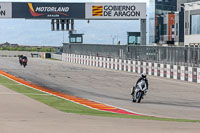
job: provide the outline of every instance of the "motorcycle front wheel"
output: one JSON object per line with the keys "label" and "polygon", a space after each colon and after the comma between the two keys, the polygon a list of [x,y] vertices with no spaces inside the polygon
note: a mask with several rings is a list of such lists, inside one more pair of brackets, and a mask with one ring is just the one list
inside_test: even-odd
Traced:
{"label": "motorcycle front wheel", "polygon": [[137,99],[137,103],[140,103],[142,98],[144,94],[145,93],[141,91],[137,92],[139,93]]}

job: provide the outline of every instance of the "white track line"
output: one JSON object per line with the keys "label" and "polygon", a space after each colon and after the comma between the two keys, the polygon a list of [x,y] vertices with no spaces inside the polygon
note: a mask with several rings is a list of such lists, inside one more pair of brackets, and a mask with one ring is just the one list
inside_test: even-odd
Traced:
{"label": "white track line", "polygon": [[23,94],[28,95],[50,95],[48,94],[44,94],[30,93],[21,93],[7,92],[0,92],[0,95],[19,95]]}
{"label": "white track line", "polygon": [[[0,75],[4,76],[2,77],[6,77],[6,78],[18,83],[23,85],[24,86],[28,87],[41,92],[46,93],[50,95],[58,97],[65,100],[70,101],[77,104],[90,108],[95,110],[107,112],[111,112],[110,111],[106,111],[97,109],[86,105],[82,104],[79,103],[65,98],[54,94],[52,94],[48,92],[43,91],[32,87],[19,82],[8,77],[1,74]],[[143,114],[144,113],[139,113],[125,109],[118,107],[116,107],[112,105],[107,104],[97,101],[91,99],[91,101],[97,102],[108,106],[114,107],[120,109],[121,109],[128,112],[133,113],[140,115],[148,116],[152,117],[165,118],[171,118],[169,117],[157,116],[153,115]],[[114,113],[116,112],[112,112],[110,113]],[[89,98],[88,100],[90,100]]]}

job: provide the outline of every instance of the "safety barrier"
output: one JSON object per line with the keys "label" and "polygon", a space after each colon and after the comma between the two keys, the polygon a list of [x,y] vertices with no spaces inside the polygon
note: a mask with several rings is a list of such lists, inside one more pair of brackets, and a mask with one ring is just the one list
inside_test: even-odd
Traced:
{"label": "safety barrier", "polygon": [[185,81],[192,82],[200,83],[200,68],[193,67],[189,67],[176,65],[167,64],[163,64],[148,62],[137,61],[129,60],[116,59],[112,58],[99,57],[83,55],[69,54],[63,53],[62,56],[62,61],[67,62],[81,64],[91,66],[100,67],[104,68],[117,70],[130,72],[141,73],[145,72],[146,74],[154,76],[164,77],[173,79],[177,80],[181,80]]}
{"label": "safety barrier", "polygon": [[62,60],[62,55],[58,54],[53,54],[52,52],[51,57],[51,58],[59,60]]}

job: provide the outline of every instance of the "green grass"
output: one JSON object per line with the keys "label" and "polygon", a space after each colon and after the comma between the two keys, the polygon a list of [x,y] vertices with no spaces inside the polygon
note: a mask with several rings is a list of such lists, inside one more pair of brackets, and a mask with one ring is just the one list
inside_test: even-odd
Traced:
{"label": "green grass", "polygon": [[16,51],[25,51],[40,52],[56,52],[56,49],[54,48],[50,48],[43,46],[45,47],[38,47],[24,46],[1,46],[0,48],[0,52],[1,50]]}
{"label": "green grass", "polygon": [[101,111],[96,110],[74,103],[73,102],[62,99],[55,96],[50,95],[33,89],[17,83],[0,75],[0,85],[2,85],[6,87],[19,93],[21,93],[31,98],[41,102],[48,105],[49,106],[57,109],[64,112],[71,113],[75,113],[85,115],[101,116],[108,117],[128,118],[133,119],[155,120],[164,121],[183,122],[195,122],[200,123],[200,120],[194,120],[180,119],[162,118],[153,117],[145,116],[135,116],[131,115],[119,114]]}

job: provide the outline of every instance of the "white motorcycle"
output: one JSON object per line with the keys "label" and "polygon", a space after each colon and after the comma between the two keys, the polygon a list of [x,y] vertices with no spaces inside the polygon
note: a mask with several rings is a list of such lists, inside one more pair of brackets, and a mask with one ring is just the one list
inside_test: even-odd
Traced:
{"label": "white motorcycle", "polygon": [[135,102],[140,103],[147,91],[147,89],[146,84],[144,80],[143,80],[137,84],[135,88],[135,86],[133,87],[131,95],[132,95],[132,101]]}

